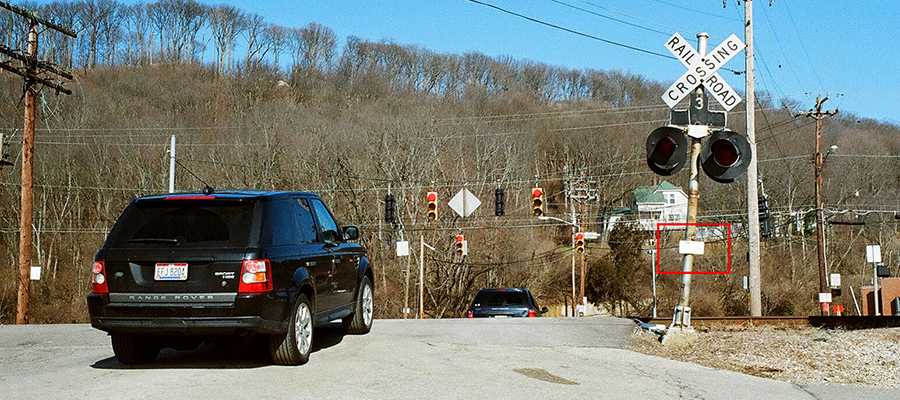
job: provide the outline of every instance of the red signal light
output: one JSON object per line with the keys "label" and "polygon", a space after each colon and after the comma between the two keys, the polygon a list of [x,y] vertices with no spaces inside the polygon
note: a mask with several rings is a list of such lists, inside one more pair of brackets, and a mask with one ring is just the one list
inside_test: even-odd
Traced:
{"label": "red signal light", "polygon": [[730,142],[726,140],[716,140],[711,146],[714,160],[720,167],[731,167],[739,160],[740,156],[738,149]]}
{"label": "red signal light", "polygon": [[585,249],[584,245],[585,247],[584,234],[581,232],[579,232],[575,234],[575,251],[578,253],[584,253]]}
{"label": "red signal light", "polygon": [[687,153],[688,143],[684,132],[684,128],[670,125],[654,129],[647,139],[646,144],[647,162],[650,169],[654,172],[660,175],[667,176],[677,173],[687,162]]}
{"label": "red signal light", "polygon": [[528,316],[529,318],[533,318],[536,317],[536,311],[533,309],[529,309],[528,312]]}
{"label": "red signal light", "polygon": [[721,183],[732,183],[745,173],[753,157],[753,153],[749,142],[744,135],[723,128],[714,132],[703,142],[700,153],[700,163],[707,176],[714,181]]}
{"label": "red signal light", "polygon": [[437,202],[438,196],[437,192],[428,192],[426,197],[427,201],[427,220],[437,220],[438,216]]}
{"label": "red signal light", "polygon": [[545,215],[544,200],[544,194],[542,188],[534,188],[532,192],[532,198],[533,196],[532,205],[532,212],[533,216],[538,217]]}
{"label": "red signal light", "polygon": [[467,244],[464,235],[460,234],[455,237],[456,242],[455,247],[455,251],[457,256],[463,256],[467,255]]}

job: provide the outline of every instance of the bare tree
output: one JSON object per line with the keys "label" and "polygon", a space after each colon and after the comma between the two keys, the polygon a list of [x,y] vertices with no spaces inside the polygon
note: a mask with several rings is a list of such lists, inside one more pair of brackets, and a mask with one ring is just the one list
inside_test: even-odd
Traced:
{"label": "bare tree", "polygon": [[217,73],[223,73],[227,72],[232,64],[232,55],[235,41],[244,25],[244,18],[243,13],[234,6],[220,5],[209,10],[209,22],[212,32],[215,48],[216,58],[215,63]]}
{"label": "bare tree", "polygon": [[245,20],[245,28],[244,32],[247,40],[247,56],[246,63],[248,66],[257,64],[264,55],[264,51],[267,47],[267,39],[264,34],[268,26],[262,16],[254,13],[246,15]]}

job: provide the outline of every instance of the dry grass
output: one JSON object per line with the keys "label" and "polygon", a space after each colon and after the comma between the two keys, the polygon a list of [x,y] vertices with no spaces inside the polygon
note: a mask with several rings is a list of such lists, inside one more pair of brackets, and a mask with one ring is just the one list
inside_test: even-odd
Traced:
{"label": "dry grass", "polygon": [[660,344],[654,334],[643,333],[638,335],[638,344],[633,350],[652,355],[794,383],[846,384],[900,388],[900,328],[846,331],[840,330],[822,330],[811,328],[790,329],[763,327],[751,328],[732,328],[698,333],[697,340],[689,344],[677,346]]}

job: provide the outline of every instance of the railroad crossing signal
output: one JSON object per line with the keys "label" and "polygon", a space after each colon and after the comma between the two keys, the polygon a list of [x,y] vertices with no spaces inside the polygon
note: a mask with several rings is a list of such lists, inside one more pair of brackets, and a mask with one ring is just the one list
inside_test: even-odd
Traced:
{"label": "railroad crossing signal", "polygon": [[727,113],[723,111],[714,111],[708,109],[708,95],[705,90],[698,88],[691,97],[690,106],[685,110],[671,110],[670,115],[670,123],[673,125],[705,125],[713,127],[725,128],[727,120]]}
{"label": "railroad crossing signal", "polygon": [[533,188],[532,195],[532,212],[533,216],[538,217],[543,216],[545,213],[544,193],[542,188],[535,187],[537,188]]}
{"label": "railroad crossing signal", "polygon": [[732,89],[716,71],[739,52],[745,48],[745,44],[734,34],[730,36],[718,46],[703,57],[677,32],[666,42],[665,47],[689,69],[665,91],[662,98],[669,108],[673,108],[683,99],[692,93],[697,87],[702,85],[713,94],[714,98],[728,111],[743,99]]}
{"label": "railroad crossing signal", "polygon": [[688,147],[686,136],[683,128],[669,125],[655,129],[648,137],[646,142],[647,160],[648,165],[652,171],[660,175],[668,176],[678,172],[686,163]]}
{"label": "railroad crossing signal", "polygon": [[713,180],[720,183],[731,183],[746,172],[752,157],[752,152],[748,140],[742,135],[730,130],[724,129],[715,131],[702,145],[700,155],[700,163],[705,173]]}

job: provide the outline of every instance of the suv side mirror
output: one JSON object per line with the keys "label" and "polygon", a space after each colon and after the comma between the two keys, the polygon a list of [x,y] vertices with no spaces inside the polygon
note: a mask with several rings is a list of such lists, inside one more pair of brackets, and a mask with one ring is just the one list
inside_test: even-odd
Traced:
{"label": "suv side mirror", "polygon": [[344,240],[357,240],[359,237],[359,231],[358,227],[354,226],[347,226],[343,228],[343,236]]}
{"label": "suv side mirror", "polygon": [[544,306],[541,310],[541,314],[545,314],[545,313],[549,312],[549,311],[548,307]]}

